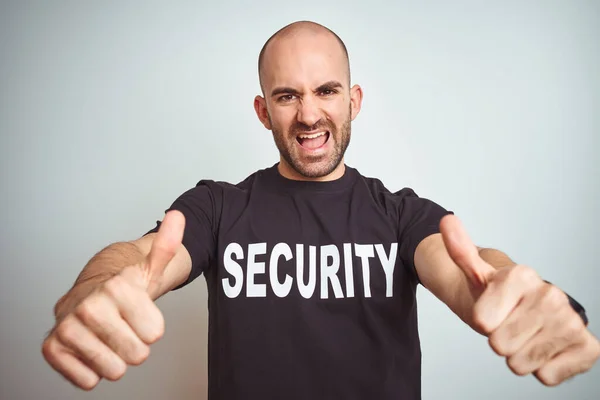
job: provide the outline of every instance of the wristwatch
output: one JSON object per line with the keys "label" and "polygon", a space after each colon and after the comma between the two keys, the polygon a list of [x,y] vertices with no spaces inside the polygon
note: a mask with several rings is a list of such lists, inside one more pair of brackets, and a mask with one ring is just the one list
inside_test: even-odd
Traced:
{"label": "wristwatch", "polygon": [[587,326],[588,324],[588,320],[584,307],[569,295],[565,293],[567,295],[569,302],[571,306],[579,315],[582,319],[585,325]]}

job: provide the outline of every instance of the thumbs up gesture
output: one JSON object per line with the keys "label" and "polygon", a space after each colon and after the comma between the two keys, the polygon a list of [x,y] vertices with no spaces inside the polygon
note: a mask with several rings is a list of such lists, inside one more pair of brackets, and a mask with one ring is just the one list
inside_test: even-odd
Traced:
{"label": "thumbs up gesture", "polygon": [[149,356],[149,345],[157,341],[164,334],[164,321],[163,316],[150,295],[155,290],[168,263],[174,256],[182,240],[185,221],[183,215],[175,210],[166,215],[154,240],[149,254],[141,263],[125,267],[120,273],[101,283],[69,310],[63,313],[42,346],[43,355],[51,366],[75,385],[88,391],[96,386],[101,378],[117,380],[123,376],[128,365],[139,365]]}
{"label": "thumbs up gesture", "polygon": [[476,247],[472,242],[456,216],[450,215],[441,220],[440,228],[443,240],[449,255],[466,277],[475,301],[471,314],[474,327],[488,337],[490,346],[497,354],[506,358],[509,368],[517,375],[534,374],[539,381],[548,386],[554,386],[577,374],[582,373],[590,369],[600,356],[600,343],[586,328],[581,318],[572,308],[565,293],[556,287],[543,281],[532,268],[522,265],[514,265],[496,269],[482,259]]}

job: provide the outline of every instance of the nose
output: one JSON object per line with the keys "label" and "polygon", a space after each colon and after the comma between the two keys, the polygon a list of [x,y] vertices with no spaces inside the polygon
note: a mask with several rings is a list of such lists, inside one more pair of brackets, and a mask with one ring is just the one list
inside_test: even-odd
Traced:
{"label": "nose", "polygon": [[314,126],[321,118],[321,112],[316,101],[310,97],[305,97],[300,103],[299,101],[297,116],[298,121],[310,127]]}

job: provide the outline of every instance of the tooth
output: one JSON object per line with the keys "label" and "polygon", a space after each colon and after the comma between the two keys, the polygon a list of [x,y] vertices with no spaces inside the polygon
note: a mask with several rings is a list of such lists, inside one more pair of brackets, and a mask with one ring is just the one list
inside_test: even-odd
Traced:
{"label": "tooth", "polygon": [[305,139],[313,139],[321,136],[326,134],[326,132],[319,132],[321,133],[317,133],[309,135],[299,135],[300,138]]}

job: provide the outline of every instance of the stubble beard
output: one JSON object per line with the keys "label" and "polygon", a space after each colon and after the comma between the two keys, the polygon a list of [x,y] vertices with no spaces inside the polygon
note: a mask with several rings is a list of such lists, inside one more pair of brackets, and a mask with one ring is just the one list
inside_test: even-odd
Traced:
{"label": "stubble beard", "polygon": [[[312,127],[294,125],[288,134],[283,134],[281,130],[277,128],[271,123],[273,137],[276,145],[283,159],[300,175],[307,178],[320,178],[331,174],[340,164],[349,145],[351,136],[351,119],[349,113],[347,119],[342,125],[340,131],[340,135],[337,134],[337,128],[332,124],[316,124]],[[314,157],[306,157],[302,160],[295,150],[297,147],[296,135],[302,131],[308,131],[322,128],[327,129],[330,134],[329,141],[334,140],[334,145],[332,151],[322,156]],[[336,139],[339,135],[339,141]]]}

